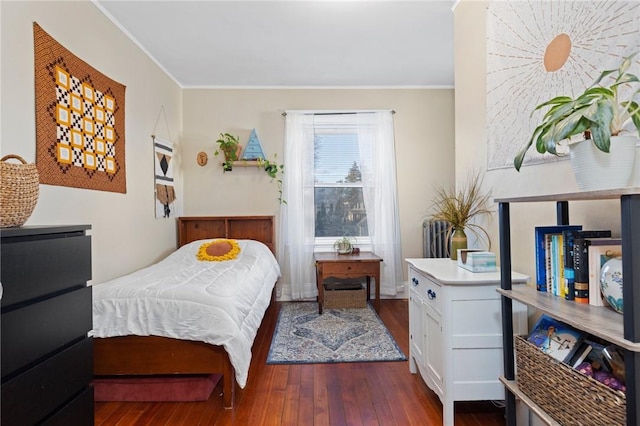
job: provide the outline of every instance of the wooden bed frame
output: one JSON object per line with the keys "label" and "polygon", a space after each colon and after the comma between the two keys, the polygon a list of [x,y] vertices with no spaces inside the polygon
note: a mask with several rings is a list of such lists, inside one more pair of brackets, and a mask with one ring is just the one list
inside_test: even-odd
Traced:
{"label": "wooden bed frame", "polygon": [[[227,353],[223,347],[200,342],[153,336],[123,336],[107,338],[94,338],[94,376],[192,374],[222,374],[223,398],[224,408],[233,408],[236,384],[234,368],[231,364]],[[212,238],[250,239],[262,242],[275,253],[274,236],[274,216],[219,216],[217,217],[178,217],[178,247],[196,240]]]}

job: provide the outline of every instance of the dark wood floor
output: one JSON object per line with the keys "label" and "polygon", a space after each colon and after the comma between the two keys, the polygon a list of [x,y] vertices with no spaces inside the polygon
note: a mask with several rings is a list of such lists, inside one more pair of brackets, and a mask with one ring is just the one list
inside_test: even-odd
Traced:
{"label": "dark wood floor", "polygon": [[[442,406],[437,396],[427,388],[419,376],[409,373],[408,361],[400,362],[286,365],[266,365],[266,360],[280,305],[276,302],[268,310],[253,347],[253,357],[246,388],[237,392],[235,410],[223,410],[219,389],[215,390],[207,402],[171,402],[157,403],[107,402],[95,403],[95,425],[280,425],[442,425]],[[504,410],[496,407],[490,402],[468,402],[455,404],[455,424],[460,426],[483,425],[505,425]],[[408,305],[406,300],[382,300],[379,315],[407,356],[409,352],[408,321]]]}

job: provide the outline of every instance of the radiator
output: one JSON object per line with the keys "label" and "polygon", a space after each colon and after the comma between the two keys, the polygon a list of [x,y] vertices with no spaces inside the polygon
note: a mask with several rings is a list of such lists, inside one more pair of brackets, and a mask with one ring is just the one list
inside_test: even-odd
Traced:
{"label": "radiator", "polygon": [[426,258],[444,258],[449,256],[450,244],[447,238],[447,231],[450,225],[445,221],[437,221],[425,220],[423,223],[423,256]]}

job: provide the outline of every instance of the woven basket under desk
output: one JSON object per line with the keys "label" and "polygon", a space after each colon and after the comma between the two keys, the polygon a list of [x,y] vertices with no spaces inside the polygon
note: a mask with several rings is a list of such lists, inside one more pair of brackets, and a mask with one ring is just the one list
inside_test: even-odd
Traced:
{"label": "woven basket under desk", "polygon": [[323,307],[327,309],[359,308],[366,308],[366,291],[363,285],[359,284],[358,288],[354,288],[351,286],[341,288],[341,285],[336,285],[324,284],[324,300]]}
{"label": "woven basket under desk", "polygon": [[521,336],[515,336],[517,379],[518,388],[551,417],[562,425],[592,425],[596,426],[607,425],[626,425],[626,398],[624,393],[614,390],[590,377],[583,374],[563,363],[556,360],[545,353]]}

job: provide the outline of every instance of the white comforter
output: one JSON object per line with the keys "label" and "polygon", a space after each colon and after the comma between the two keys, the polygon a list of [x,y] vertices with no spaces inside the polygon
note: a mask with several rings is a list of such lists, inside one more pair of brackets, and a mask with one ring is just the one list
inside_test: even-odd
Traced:
{"label": "white comforter", "polygon": [[222,262],[197,260],[196,255],[201,244],[209,240],[202,240],[187,244],[158,263],[128,275],[93,286],[93,330],[90,334],[95,337],[108,337],[128,335],[151,335],[198,341],[224,346],[235,369],[237,383],[243,388],[246,383],[251,357],[251,348],[258,329],[270,300],[273,287],[280,274],[278,263],[272,253],[264,244],[250,240],[238,240],[241,251],[236,259]]}

